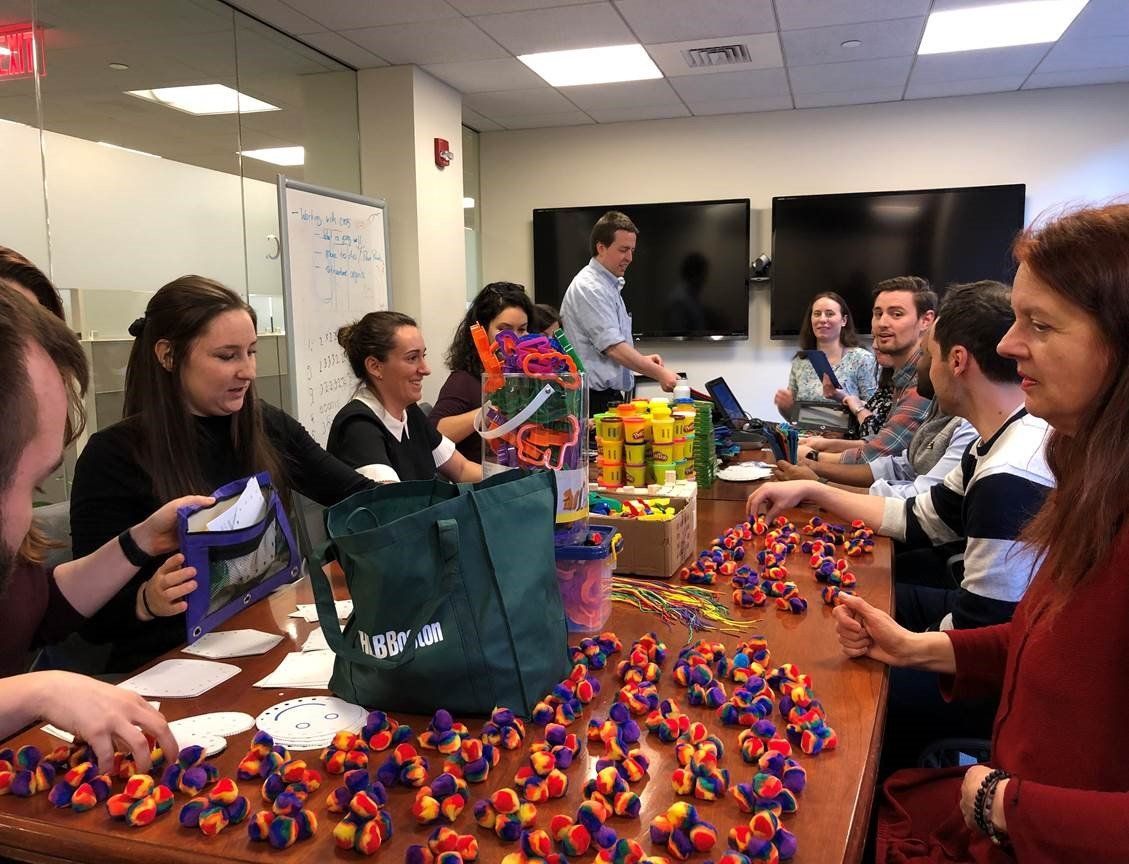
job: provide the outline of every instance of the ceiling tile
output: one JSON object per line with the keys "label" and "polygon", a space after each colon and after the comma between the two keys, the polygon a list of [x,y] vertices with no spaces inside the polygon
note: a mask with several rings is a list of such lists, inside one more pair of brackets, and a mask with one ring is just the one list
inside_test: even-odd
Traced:
{"label": "ceiling tile", "polygon": [[662,106],[633,106],[611,109],[589,109],[585,112],[599,123],[603,124],[619,122],[665,119],[690,116],[690,111],[680,103]]}
{"label": "ceiling tile", "polygon": [[464,105],[479,113],[492,118],[508,115],[544,115],[554,113],[567,113],[577,110],[575,105],[553,88],[546,86],[541,88],[471,94],[464,99]]}
{"label": "ceiling tile", "polygon": [[692,4],[681,0],[615,0],[615,5],[640,41],[646,43],[658,43],[716,37],[734,33],[776,33],[776,22],[770,0],[747,0],[737,3],[732,0],[696,0]]}
{"label": "ceiling tile", "polygon": [[578,5],[591,2],[591,0],[446,0],[449,4],[465,15],[470,16],[510,12],[570,5]]}
{"label": "ceiling tile", "polygon": [[582,110],[588,111],[593,110],[620,109],[635,106],[650,106],[681,105],[681,101],[668,82],[661,80],[654,80],[568,87],[560,89],[566,98]]}
{"label": "ceiling tile", "polygon": [[428,72],[463,93],[470,93],[532,88],[544,85],[544,81],[524,64],[513,58],[452,63],[430,64],[423,67]]}
{"label": "ceiling tile", "polygon": [[909,99],[941,97],[1013,91],[1018,90],[1027,78],[1026,74],[957,80],[918,80],[915,72],[906,91],[905,98]]}
{"label": "ceiling tile", "polygon": [[389,65],[386,61],[336,32],[309,34],[302,36],[302,40],[317,49],[357,69],[372,68]]}
{"label": "ceiling tile", "polygon": [[1019,75],[1026,76],[1036,67],[1047,52],[1047,45],[1029,45],[940,54],[917,56],[910,82],[927,83],[946,81],[981,79]]}
{"label": "ceiling tile", "polygon": [[[687,75],[711,74],[735,71],[783,67],[784,63],[777,33],[738,35],[685,42],[670,43],[644,46],[652,58],[667,77]],[[719,66],[689,67],[683,55],[684,51],[721,45],[745,45],[751,61],[734,66],[723,65]]]}
{"label": "ceiling tile", "polygon": [[897,87],[903,89],[913,61],[912,57],[793,67],[788,68],[793,94],[822,94],[856,90],[873,90]]}
{"label": "ceiling tile", "polygon": [[774,0],[781,30],[799,29],[884,20],[906,17],[926,16],[930,9],[930,0]]}
{"label": "ceiling tile", "polygon": [[1072,70],[1077,69],[1093,69],[1123,66],[1129,61],[1129,35],[1115,36],[1077,38],[1063,37],[1052,47],[1038,67],[1040,73]]}
{"label": "ceiling tile", "polygon": [[670,79],[671,86],[688,102],[718,101],[742,99],[759,99],[767,97],[789,97],[788,82],[783,69],[768,69],[720,73],[707,76],[683,76]]}
{"label": "ceiling tile", "polygon": [[498,117],[498,121],[507,129],[523,129],[568,126],[585,125],[593,125],[595,121],[583,112],[576,111],[566,114],[534,115],[502,116]]}
{"label": "ceiling tile", "polygon": [[1073,70],[1050,72],[1037,72],[1031,75],[1022,88],[1026,90],[1051,87],[1060,87],[1095,84],[1106,84],[1124,82],[1129,82],[1129,65],[1126,66],[1084,70]]}
{"label": "ceiling tile", "polygon": [[[799,66],[909,56],[915,55],[924,26],[925,18],[903,18],[894,20],[785,31],[780,34],[788,66]],[[849,40],[857,40],[862,44],[854,48],[843,48],[842,43]]]}
{"label": "ceiling tile", "polygon": [[381,0],[365,2],[354,0],[285,0],[295,9],[333,30],[359,29],[367,27],[409,23],[456,17],[460,13],[443,0]]}
{"label": "ceiling tile", "polygon": [[[989,5],[985,0],[934,0],[931,8],[931,12],[945,11]],[[1030,0],[991,0],[991,5],[1005,5],[1023,2],[1030,2]]]}
{"label": "ceiling tile", "polygon": [[462,111],[462,120],[463,124],[479,132],[494,131],[498,131],[504,129],[501,125],[470,109],[464,105]]}
{"label": "ceiling tile", "polygon": [[1129,8],[1124,0],[1091,0],[1075,19],[1064,35],[1068,38],[1077,38],[1129,35]]}
{"label": "ceiling tile", "polygon": [[343,35],[393,64],[413,64],[422,65],[434,63],[457,62],[508,57],[507,52],[465,18],[343,31]]}
{"label": "ceiling tile", "polygon": [[285,32],[295,35],[302,35],[326,30],[325,26],[297,11],[282,0],[232,0],[232,5],[263,21]]}
{"label": "ceiling tile", "polygon": [[902,86],[867,89],[854,89],[847,91],[835,91],[829,92],[796,94],[796,108],[813,108],[875,103],[901,100],[903,90]]}
{"label": "ceiling tile", "polygon": [[589,4],[474,17],[473,21],[514,55],[550,51],[635,43],[636,39],[609,3],[589,3]]}
{"label": "ceiling tile", "polygon": [[696,101],[690,103],[691,112],[696,116],[749,113],[766,111],[789,110],[793,108],[792,98],[786,95],[768,95],[760,97],[737,99]]}

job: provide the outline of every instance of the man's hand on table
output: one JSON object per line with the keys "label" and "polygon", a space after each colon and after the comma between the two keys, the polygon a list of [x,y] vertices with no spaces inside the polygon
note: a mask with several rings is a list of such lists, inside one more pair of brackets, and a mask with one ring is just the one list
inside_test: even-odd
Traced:
{"label": "man's hand on table", "polygon": [[795,465],[785,460],[778,460],[773,471],[772,480],[782,481],[797,480],[813,480],[818,481],[819,477],[813,469],[804,465],[800,464]]}

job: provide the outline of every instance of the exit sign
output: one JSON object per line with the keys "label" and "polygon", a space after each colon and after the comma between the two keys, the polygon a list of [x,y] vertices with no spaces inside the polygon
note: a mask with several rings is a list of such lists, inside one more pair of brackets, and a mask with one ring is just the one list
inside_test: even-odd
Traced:
{"label": "exit sign", "polygon": [[36,30],[26,24],[14,27],[0,28],[0,80],[29,77],[34,74],[36,67],[36,50],[38,45],[38,69],[40,76],[45,75],[45,60],[42,48],[42,30]]}

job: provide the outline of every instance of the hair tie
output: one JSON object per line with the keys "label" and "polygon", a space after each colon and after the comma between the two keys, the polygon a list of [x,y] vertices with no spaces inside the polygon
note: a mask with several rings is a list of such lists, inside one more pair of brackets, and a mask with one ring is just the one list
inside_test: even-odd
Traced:
{"label": "hair tie", "polygon": [[140,338],[143,332],[146,321],[145,316],[141,316],[133,321],[128,328],[129,334],[135,338]]}

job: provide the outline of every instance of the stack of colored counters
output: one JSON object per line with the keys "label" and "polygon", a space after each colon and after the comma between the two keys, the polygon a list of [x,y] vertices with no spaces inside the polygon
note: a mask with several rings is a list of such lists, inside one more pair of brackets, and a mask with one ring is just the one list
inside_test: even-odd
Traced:
{"label": "stack of colored counters", "polygon": [[605,667],[611,655],[620,652],[622,648],[622,643],[614,632],[606,631],[595,637],[587,637],[581,640],[578,646],[570,646],[569,652],[570,662],[576,665],[584,665],[590,669],[599,671]]}
{"label": "stack of colored counters", "polygon": [[497,836],[504,841],[513,842],[519,839],[523,830],[532,827],[536,818],[536,806],[530,802],[522,802],[517,792],[510,788],[502,788],[493,793],[489,799],[481,799],[474,804],[474,817],[478,825],[494,831]]}
{"label": "stack of colored counters", "polygon": [[384,842],[392,836],[393,826],[390,814],[383,808],[384,800],[369,791],[361,790],[354,794],[350,801],[346,815],[335,827],[333,833],[334,842],[341,849],[350,849],[365,855],[375,854]]}
{"label": "stack of colored counters", "polygon": [[419,788],[411,808],[411,813],[419,824],[431,824],[442,818],[449,822],[454,822],[466,806],[467,800],[467,785],[464,779],[449,773],[441,773],[429,784]]}
{"label": "stack of colored counters", "polygon": [[649,713],[644,720],[644,724],[647,729],[658,737],[661,742],[668,744],[673,743],[690,728],[690,718],[681,712],[673,699],[666,699],[661,702],[656,710]]}
{"label": "stack of colored counters", "polygon": [[[531,752],[527,762],[519,767],[514,778],[514,784],[521,794],[524,800],[536,803],[542,803],[549,800],[563,797],[567,792],[568,778],[558,766],[556,758],[552,751],[543,749]],[[565,750],[565,759],[571,765],[571,755]]]}
{"label": "stack of colored counters", "polygon": [[750,727],[742,731],[738,737],[739,749],[743,760],[748,763],[755,763],[767,751],[774,751],[779,752],[786,756],[790,756],[792,752],[792,746],[786,738],[779,737],[776,725],[769,719],[765,718],[756,722]]}
{"label": "stack of colored counters", "polygon": [[107,800],[113,787],[109,774],[98,774],[93,762],[85,762],[68,769],[49,791],[49,802],[59,808],[69,807],[77,812],[84,812]]}
{"label": "stack of colored counters", "polygon": [[695,400],[694,405],[696,413],[694,424],[693,460],[696,482],[700,487],[709,488],[714,484],[716,477],[716,448],[712,418],[713,403]]}
{"label": "stack of colored counters", "polygon": [[579,805],[575,820],[563,815],[553,816],[550,822],[549,833],[566,856],[582,857],[587,854],[593,843],[600,849],[605,849],[614,845],[617,839],[615,831],[605,824],[611,815],[611,810],[605,801],[598,799],[587,799]]}
{"label": "stack of colored counters", "polygon": [[[467,738],[461,742],[459,750],[448,757],[443,766],[443,771],[462,778],[468,783],[476,784],[484,782],[488,779],[490,769],[498,764],[501,756],[500,748],[484,743],[479,739]],[[424,779],[426,779],[426,761],[423,768],[425,768]]]}
{"label": "stack of colored counters", "polygon": [[261,787],[261,796],[264,801],[270,803],[276,800],[278,796],[284,792],[295,792],[303,798],[317,791],[322,784],[322,776],[317,770],[309,769],[305,760],[291,760],[285,762],[267,776]]}
{"label": "stack of colored counters", "polygon": [[501,864],[567,864],[567,860],[553,849],[552,841],[548,832],[542,829],[530,831],[524,831],[520,839],[520,850],[506,855],[502,860]]}
{"label": "stack of colored counters", "polygon": [[771,715],[775,704],[774,694],[762,677],[751,676],[743,685],[735,689],[731,697],[718,708],[718,717],[724,725],[751,726],[758,721]]}
{"label": "stack of colored counters", "polygon": [[451,755],[459,750],[463,739],[469,736],[469,731],[464,724],[455,722],[449,712],[444,709],[438,709],[435,713],[426,730],[417,737],[421,748],[438,750],[442,755]]}
{"label": "stack of colored counters", "polygon": [[43,759],[41,750],[33,745],[24,745],[14,753],[9,747],[0,752],[0,795],[12,794],[21,797],[28,797],[50,789],[55,780],[56,775],[55,766]]}
{"label": "stack of colored counters", "polygon": [[356,733],[346,730],[342,730],[335,733],[330,745],[322,751],[321,756],[327,773],[337,775],[342,774],[350,770],[367,769],[369,761],[369,749],[365,739]]}
{"label": "stack of colored counters", "polygon": [[377,769],[377,778],[386,788],[401,785],[418,788],[426,784],[429,767],[427,759],[419,755],[414,746],[406,743],[395,747],[382,765]]}
{"label": "stack of colored counters", "polygon": [[596,776],[585,783],[584,794],[586,799],[599,801],[605,805],[611,813],[624,818],[637,818],[641,808],[641,801],[637,793],[632,791],[624,774],[619,771],[617,764],[606,764],[597,770]]}
{"label": "stack of colored counters", "polygon": [[567,770],[573,763],[580,750],[580,741],[577,735],[568,731],[565,726],[558,724],[549,724],[545,730],[545,740],[538,742],[534,742],[531,746],[531,753],[549,753],[553,756],[558,769]]}
{"label": "stack of colored counters", "polygon": [[384,712],[379,710],[375,710],[369,713],[366,723],[361,732],[361,737],[371,752],[381,752],[412,740],[413,734],[411,727],[405,724],[401,724]]}
{"label": "stack of colored counters", "polygon": [[462,864],[476,860],[479,852],[477,838],[470,834],[460,834],[450,827],[440,826],[429,837],[426,845],[414,844],[408,847],[405,857],[405,864]]}
{"label": "stack of colored counters", "polygon": [[[492,712],[490,718],[484,725],[480,736],[483,742],[507,750],[517,749],[522,746],[525,734],[524,722],[513,713],[509,708],[495,707]],[[586,682],[585,686],[590,686],[587,682],[586,668],[578,665],[573,670],[570,680],[576,675]]]}
{"label": "stack of colored counters", "polygon": [[258,777],[265,778],[277,771],[280,766],[290,760],[290,753],[284,746],[275,744],[272,736],[264,731],[259,731],[254,736],[249,750],[241,760],[237,768],[237,780],[249,780]]}
{"label": "stack of colored counters", "polygon": [[778,817],[770,810],[762,810],[754,813],[747,825],[739,825],[730,830],[728,837],[728,843],[731,848],[749,857],[752,862],[773,862],[779,860],[789,860],[795,855],[797,848],[797,841],[795,836],[781,825]]}
{"label": "stack of colored counters", "polygon": [[218,771],[212,763],[205,762],[205,748],[200,745],[189,745],[181,750],[176,763],[169,764],[163,772],[161,784],[169,788],[191,796],[196,796],[207,786],[215,782],[219,776]]}
{"label": "stack of colored counters", "polygon": [[569,676],[553,688],[549,697],[558,700],[562,703],[587,705],[600,691],[600,685],[598,679],[590,672],[588,667],[583,664],[578,663],[573,668]]}
{"label": "stack of colored counters", "polygon": [[205,836],[211,837],[216,835],[229,825],[242,823],[247,817],[249,812],[249,803],[247,798],[239,794],[239,789],[235,782],[229,778],[219,778],[207,795],[192,798],[181,808],[178,819],[183,827],[198,827]]}
{"label": "stack of colored counters", "polygon": [[653,819],[650,826],[650,841],[657,845],[665,845],[672,856],[678,860],[685,860],[694,852],[709,852],[716,845],[718,837],[717,829],[711,824],[701,819],[695,807],[687,802],[674,802],[664,814],[660,814]]}
{"label": "stack of colored counters", "polygon": [[347,772],[344,776],[344,785],[334,789],[327,798],[326,804],[329,812],[338,814],[347,812],[351,801],[356,794],[363,791],[376,801],[379,806],[384,806],[387,801],[387,793],[383,784],[378,781],[374,782],[367,771],[359,769]]}
{"label": "stack of colored counters", "polygon": [[728,670],[729,664],[724,646],[720,643],[712,643],[704,640],[682,649],[674,667],[674,680],[680,685],[688,688],[687,700],[690,705],[717,708],[726,701],[727,695],[721,680],[714,673],[714,664],[716,664],[720,675],[724,676]]}
{"label": "stack of colored counters", "polygon": [[175,796],[168,786],[156,783],[151,775],[143,774],[135,774],[126,781],[124,792],[109,796],[106,800],[107,811],[112,818],[122,820],[134,828],[150,824],[160,815],[170,811]]}
{"label": "stack of colored counters", "polygon": [[759,677],[763,678],[771,657],[767,641],[763,636],[756,635],[738,643],[734,650],[730,672],[730,677],[736,684],[744,684],[752,677]]}
{"label": "stack of colored counters", "polygon": [[626,759],[640,739],[640,729],[637,722],[633,719],[626,705],[617,702],[610,707],[608,719],[601,721],[595,718],[590,720],[588,727],[588,740],[593,741],[602,741],[605,747],[604,757],[614,760]]}

